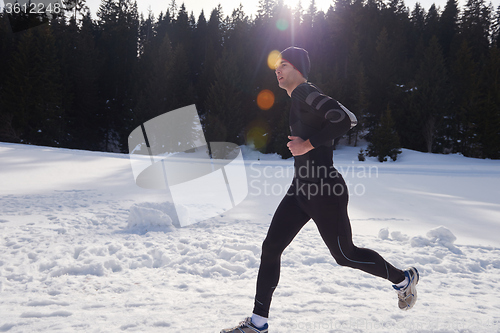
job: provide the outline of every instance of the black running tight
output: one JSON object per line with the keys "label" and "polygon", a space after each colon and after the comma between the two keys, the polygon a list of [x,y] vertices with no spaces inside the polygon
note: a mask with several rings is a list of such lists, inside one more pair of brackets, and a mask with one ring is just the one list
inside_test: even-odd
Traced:
{"label": "black running tight", "polygon": [[287,193],[277,208],[262,247],[261,263],[258,273],[254,313],[264,317],[268,317],[272,295],[279,281],[281,256],[283,252],[304,225],[311,219],[315,222],[323,240],[339,265],[359,269],[373,275],[387,279],[395,284],[404,280],[404,273],[387,262],[376,251],[356,247],[352,241],[352,233],[347,211],[348,197],[347,186],[339,173],[337,178],[323,180],[319,183],[304,183],[294,179]]}

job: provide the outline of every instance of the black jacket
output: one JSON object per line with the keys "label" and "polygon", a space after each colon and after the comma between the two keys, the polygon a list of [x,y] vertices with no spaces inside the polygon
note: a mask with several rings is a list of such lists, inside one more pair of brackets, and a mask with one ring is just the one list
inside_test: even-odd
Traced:
{"label": "black jacket", "polygon": [[311,83],[308,82],[298,85],[292,92],[291,97],[291,107],[289,120],[291,135],[300,137],[304,140],[309,139],[314,149],[303,155],[294,157],[295,177],[303,181],[313,182],[317,182],[322,178],[327,178],[332,175],[333,167],[333,141],[337,138],[345,134],[350,129],[357,125],[357,120],[355,115],[342,105],[330,97],[325,95],[315,86]]}

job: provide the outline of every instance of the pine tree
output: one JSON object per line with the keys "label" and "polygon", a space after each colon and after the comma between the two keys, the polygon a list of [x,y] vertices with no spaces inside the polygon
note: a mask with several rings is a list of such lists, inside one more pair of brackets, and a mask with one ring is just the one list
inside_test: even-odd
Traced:
{"label": "pine tree", "polygon": [[449,57],[452,46],[456,38],[459,31],[459,13],[458,4],[457,0],[448,0],[445,6],[445,8],[440,18],[439,23],[438,36],[443,49],[443,53],[446,59]]}
{"label": "pine tree", "polygon": [[[349,56],[350,45],[355,39],[355,26],[356,22],[354,20],[352,7],[350,1],[338,1],[335,5],[335,9],[330,12],[327,16],[328,28],[328,32],[330,35],[330,40],[328,44],[331,44],[330,50],[326,50],[330,56],[329,62],[333,60],[338,67],[339,73],[341,78],[345,78],[347,75],[347,69],[349,60],[348,56]],[[308,37],[312,40],[312,35]],[[333,68],[333,64],[329,67]]]}
{"label": "pine tree", "polygon": [[433,36],[425,52],[416,76],[416,88],[412,93],[413,107],[412,111],[415,115],[414,117],[421,126],[421,132],[425,141],[427,153],[433,152],[435,144],[436,136],[443,120],[450,109],[449,90],[449,84],[443,56],[437,37]]}
{"label": "pine tree", "polygon": [[368,156],[377,157],[380,162],[387,161],[387,157],[390,157],[393,161],[397,161],[397,155],[401,153],[399,138],[394,129],[394,122],[392,118],[390,108],[388,107],[383,115],[382,115],[380,123],[375,129],[372,139],[368,147]]}
{"label": "pine tree", "polygon": [[215,68],[217,60],[220,58],[223,47],[223,36],[225,32],[222,28],[222,9],[220,5],[212,11],[204,33],[205,38],[198,47],[202,48],[204,57],[199,59],[202,63],[201,69],[198,81],[196,85],[196,91],[198,95],[198,106],[200,106],[199,113],[205,113],[204,106],[207,97],[209,88],[215,74]]}
{"label": "pine tree", "polygon": [[368,106],[367,95],[367,78],[366,78],[364,65],[361,58],[359,46],[359,42],[355,41],[352,46],[349,57],[350,60],[348,64],[348,75],[346,80],[347,92],[346,94],[348,97],[345,102],[343,101],[356,116],[358,120],[358,124],[353,130],[348,133],[349,137],[349,144],[351,144],[352,135],[354,135],[354,146],[357,146],[358,135],[363,131],[364,124],[363,123],[363,116],[365,111]]}
{"label": "pine tree", "polygon": [[173,60],[174,56],[170,39],[168,34],[155,36],[151,42],[147,44],[139,60],[135,86],[135,96],[136,104],[134,110],[136,125],[137,126],[153,118],[169,111],[173,110],[171,103],[171,90],[173,83],[172,76]]}
{"label": "pine tree", "polygon": [[450,75],[453,86],[453,112],[451,120],[452,126],[450,136],[452,140],[456,145],[454,150],[462,153],[466,156],[476,156],[477,150],[477,138],[476,134],[477,126],[476,114],[479,110],[480,96],[480,90],[478,69],[478,65],[473,58],[473,52],[466,41],[464,40],[453,62],[452,69]]}
{"label": "pine tree", "polygon": [[189,66],[188,57],[183,45],[178,45],[174,51],[168,83],[171,88],[169,92],[170,98],[168,103],[171,110],[173,110],[185,106],[193,104],[196,102],[196,97],[193,83],[191,79],[192,77]]}
{"label": "pine tree", "polygon": [[296,34],[296,31],[300,26],[302,22],[302,18],[304,14],[304,11],[302,5],[302,0],[299,0],[296,5],[294,9],[293,7],[292,27],[294,30],[294,34]]}
{"label": "pine tree", "polygon": [[[202,68],[206,55],[206,45],[207,23],[203,9],[200,14],[195,28],[193,32],[193,58],[194,60],[191,67],[193,75],[193,83],[197,88],[201,84],[199,81],[201,74]],[[198,111],[202,111],[202,108],[198,107]]]}
{"label": "pine tree", "polygon": [[177,0],[171,0],[169,7],[170,15],[171,13],[172,17],[175,17],[177,15],[177,11],[178,7],[176,1]]}
{"label": "pine tree", "polygon": [[64,130],[64,111],[62,107],[61,82],[59,74],[60,70],[56,57],[55,40],[49,25],[43,25],[36,28],[28,29],[16,36],[19,38],[12,56],[8,73],[8,78],[3,87],[4,112],[12,123],[12,128],[19,137],[21,142],[32,144],[52,146],[60,146]]}
{"label": "pine tree", "polygon": [[86,0],[63,0],[62,2],[64,6],[62,7],[68,12],[69,12],[73,19],[73,20],[77,21],[78,19],[77,14],[79,13],[82,17],[82,19],[85,15],[85,11],[89,12],[88,11],[88,7],[86,5]]}
{"label": "pine tree", "polygon": [[259,2],[257,14],[257,20],[261,19],[266,20],[268,20],[273,14],[274,9],[276,5],[276,1],[274,0],[259,0]]}
{"label": "pine tree", "polygon": [[377,123],[388,104],[390,104],[394,97],[396,85],[396,73],[397,68],[396,63],[396,57],[391,43],[389,39],[387,30],[384,27],[381,31],[377,40],[377,45],[370,69],[369,73],[370,95],[370,101],[369,110],[370,114],[368,120],[368,127],[373,128]]}
{"label": "pine tree", "polygon": [[183,3],[177,13],[176,19],[172,21],[172,33],[169,35],[171,39],[173,47],[175,47],[179,44],[183,45],[184,49],[190,51],[192,46],[191,45],[191,33],[192,33],[187,12]]}
{"label": "pine tree", "polygon": [[240,66],[240,59],[230,52],[225,50],[221,58],[217,61],[215,69],[215,74],[209,89],[205,107],[207,113],[207,117],[205,123],[205,132],[208,141],[225,141],[240,144],[244,143],[243,129],[248,119],[243,110],[243,92],[241,88],[244,83],[241,73],[238,69]]}
{"label": "pine tree", "polygon": [[406,6],[403,0],[390,0],[389,3],[389,10],[395,14],[398,15],[408,16],[408,11]]}
{"label": "pine tree", "polygon": [[100,128],[95,124],[99,122],[98,106],[99,108],[98,87],[98,80],[100,65],[100,58],[95,44],[94,33],[95,27],[89,12],[82,18],[81,27],[77,28],[75,20],[71,19],[71,24],[74,28],[75,32],[69,36],[69,41],[65,41],[65,44],[59,47],[67,47],[67,56],[65,62],[67,66],[67,75],[64,86],[66,91],[65,95],[71,95],[67,105],[67,136],[65,146],[71,148],[98,150],[100,146],[103,135]]}
{"label": "pine tree", "polygon": [[165,14],[161,13],[160,14],[156,24],[155,27],[156,32],[160,39],[164,38],[165,35],[171,35],[173,30],[172,25],[173,27],[173,21],[172,16],[169,9]]}
{"label": "pine tree", "polygon": [[413,31],[414,31],[416,35],[415,40],[418,40],[421,36],[425,29],[425,23],[427,14],[426,13],[424,8],[417,2],[411,14],[410,20],[413,26]]}
{"label": "pine tree", "polygon": [[419,116],[421,109],[416,103],[415,93],[419,90],[416,81],[418,70],[425,55],[426,48],[422,34],[413,51],[413,57],[408,60],[408,66],[411,68],[412,74],[410,78],[397,86],[396,94],[391,102],[391,114],[395,121],[395,128],[400,138],[401,145],[406,148],[421,151],[426,151],[426,144],[424,139],[422,130],[423,126]]}
{"label": "pine tree", "polygon": [[482,96],[477,115],[477,129],[476,133],[478,142],[480,145],[481,153],[479,157],[496,159],[500,159],[500,50],[497,48],[491,48],[481,76],[481,88]]}
{"label": "pine tree", "polygon": [[[8,80],[8,70],[1,70],[0,73],[0,141],[15,142],[19,141],[19,137],[12,125],[13,114],[6,111],[4,103],[4,96],[5,84]],[[0,12],[0,64],[9,64],[13,48],[13,35],[12,35],[8,17],[4,12]]]}
{"label": "pine tree", "polygon": [[431,38],[439,33],[439,25],[440,17],[435,6],[435,4],[433,4],[429,9],[425,17],[424,38],[424,40],[426,43],[431,40]]}
{"label": "pine tree", "polygon": [[154,16],[152,12],[148,10],[148,16],[145,20],[141,12],[140,18],[138,42],[138,54],[141,55],[143,54],[145,48],[149,45],[156,34],[156,24]]}
{"label": "pine tree", "polygon": [[310,3],[306,13],[303,17],[302,28],[303,29],[308,30],[310,31],[313,27],[314,22],[318,11],[315,2],[315,0],[310,0]]}
{"label": "pine tree", "polygon": [[413,45],[410,41],[411,39],[411,23],[408,17],[409,15],[408,9],[405,5],[403,0],[393,0],[389,2],[389,6],[381,11],[382,27],[386,30],[388,39],[390,43],[390,47],[392,52],[393,60],[392,66],[395,72],[393,84],[393,94],[395,83],[400,83],[404,81],[408,75],[404,63],[409,52]]}
{"label": "pine tree", "polygon": [[18,38],[9,60],[10,66],[4,75],[9,79],[3,82],[2,89],[2,101],[4,118],[10,122],[11,133],[22,142],[28,130],[30,111],[33,107],[26,95],[30,95],[33,89],[34,77],[40,76],[36,72],[35,63],[29,59],[37,59],[38,55],[35,46],[34,35],[34,31],[30,29],[16,36]]}
{"label": "pine tree", "polygon": [[137,62],[139,21],[136,3],[129,0],[103,0],[97,14],[99,27],[97,43],[99,52],[103,58],[103,64],[99,84],[102,121],[99,126],[103,128],[105,135],[103,142],[103,149],[107,151],[120,151],[125,144],[126,139],[130,131],[131,110],[134,102],[131,100],[133,83],[132,76]]}
{"label": "pine tree", "polygon": [[462,37],[468,44],[471,48],[474,61],[480,61],[488,52],[490,38],[491,12],[491,8],[485,5],[485,0],[468,0],[465,6],[461,20],[461,31]]}

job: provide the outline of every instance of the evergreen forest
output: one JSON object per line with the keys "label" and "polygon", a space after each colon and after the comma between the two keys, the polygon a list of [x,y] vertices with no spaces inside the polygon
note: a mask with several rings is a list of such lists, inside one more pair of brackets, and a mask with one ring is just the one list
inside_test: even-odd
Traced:
{"label": "evergreen forest", "polygon": [[459,153],[469,157],[500,159],[500,10],[484,0],[470,0],[461,8],[456,0],[448,0],[444,8],[415,6],[409,9],[402,0],[335,0],[326,12],[317,10],[314,0],[291,9],[283,0],[260,0],[258,13],[249,15],[242,4],[234,9],[218,7],[196,17],[189,9],[173,0],[162,13],[139,13],[136,2],[131,0],[102,0],[97,13],[91,13],[83,0],[63,0],[64,8],[60,13],[8,13],[5,8],[0,14],[0,141],[57,147],[128,153],[127,139],[131,131],[152,118],[187,105],[196,104],[207,142],[222,141],[252,145],[264,153],[277,152],[285,159],[291,156],[287,148],[289,97],[277,84],[274,72],[268,65],[268,56],[274,50],[280,51],[291,45],[307,49],[311,60],[310,81],[356,114],[359,124],[346,135],[346,143],[355,146],[362,137],[376,146],[376,140],[387,132],[404,148],[433,153]]}

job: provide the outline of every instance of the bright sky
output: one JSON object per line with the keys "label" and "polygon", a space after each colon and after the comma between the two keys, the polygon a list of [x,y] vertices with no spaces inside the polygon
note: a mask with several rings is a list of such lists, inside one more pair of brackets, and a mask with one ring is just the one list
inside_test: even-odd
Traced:
{"label": "bright sky", "polygon": [[[259,0],[243,0],[241,1],[235,0],[176,0],[178,8],[183,2],[189,14],[193,12],[196,20],[203,8],[207,21],[212,10],[220,3],[222,6],[224,16],[231,15],[232,11],[242,3],[244,11],[248,16],[257,12]],[[170,4],[171,0],[137,0],[139,11],[146,15],[149,7],[157,17],[161,11],[166,12]],[[405,4],[412,9],[417,1],[427,10],[434,3],[442,9],[444,9],[447,0],[405,0]],[[315,0],[316,6],[319,10],[327,11],[330,5],[333,5],[334,0]],[[310,0],[288,0],[284,2],[291,8],[295,8],[299,1],[301,1],[303,9],[307,9],[310,3]],[[87,0],[87,4],[90,8],[93,15],[97,12],[101,0]],[[500,0],[492,0],[495,10],[500,3]],[[467,0],[459,0],[459,6],[463,7]]]}
{"label": "bright sky", "polygon": [[[176,0],[178,8],[183,2],[189,14],[194,13],[197,20],[202,8],[208,21],[211,11],[221,3],[224,17],[231,14],[232,12],[242,2],[244,11],[248,16],[257,12],[259,0]],[[172,0],[137,0],[139,11],[147,15],[148,9],[151,9],[157,18],[161,11],[166,12]],[[427,11],[434,2],[443,11],[447,0],[405,0],[405,4],[412,10],[418,1]],[[327,11],[330,5],[333,5],[334,0],[315,0],[316,6],[319,10]],[[311,1],[309,0],[288,0],[284,2],[291,8],[295,8],[300,1],[301,1],[303,9],[307,9]],[[87,0],[87,3],[94,17],[102,0]],[[491,0],[496,11],[500,4],[500,0]],[[462,9],[467,0],[459,0],[459,5]],[[8,1],[11,2],[14,0],[0,0],[0,7],[3,7],[3,3]],[[51,1],[49,0],[32,0],[33,3]],[[489,0],[485,1],[489,4]]]}

